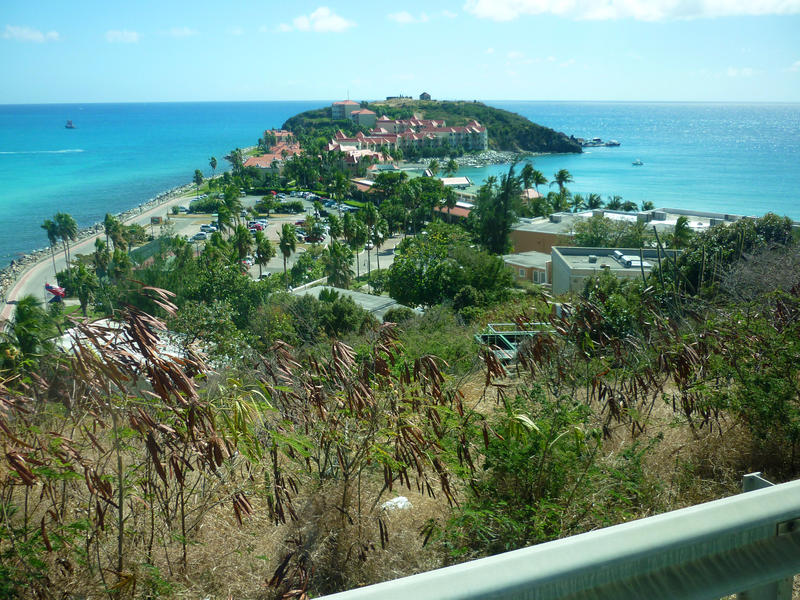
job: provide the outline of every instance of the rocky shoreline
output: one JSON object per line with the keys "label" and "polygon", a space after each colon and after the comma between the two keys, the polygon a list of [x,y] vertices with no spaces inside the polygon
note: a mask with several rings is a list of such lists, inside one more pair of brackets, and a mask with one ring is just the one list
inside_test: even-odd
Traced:
{"label": "rocky shoreline", "polygon": [[[52,250],[47,246],[32,251],[13,261],[9,265],[0,271],[0,298],[5,299],[9,290],[13,287],[18,278],[22,276],[29,268],[43,260],[49,260]],[[131,209],[114,215],[123,222],[126,222],[144,212],[183,195],[193,187],[193,183],[187,183],[158,194],[149,200]],[[96,223],[80,230],[74,242],[77,243],[103,231],[103,223]]]}

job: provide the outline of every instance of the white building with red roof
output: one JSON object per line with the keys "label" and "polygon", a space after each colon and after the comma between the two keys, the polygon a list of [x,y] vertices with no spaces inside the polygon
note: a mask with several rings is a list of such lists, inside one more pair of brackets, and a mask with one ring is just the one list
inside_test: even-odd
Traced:
{"label": "white building with red roof", "polygon": [[360,105],[359,103],[348,99],[348,100],[334,102],[332,105],[332,120],[342,120],[350,118],[351,113],[359,109]]}

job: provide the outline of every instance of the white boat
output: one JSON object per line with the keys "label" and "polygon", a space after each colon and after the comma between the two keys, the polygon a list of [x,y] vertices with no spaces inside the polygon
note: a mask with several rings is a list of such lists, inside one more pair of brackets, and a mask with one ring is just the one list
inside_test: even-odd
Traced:
{"label": "white boat", "polygon": [[635,166],[642,166],[644,165],[643,160],[642,162],[640,158],[639,160],[638,158],[632,162],[632,165]]}

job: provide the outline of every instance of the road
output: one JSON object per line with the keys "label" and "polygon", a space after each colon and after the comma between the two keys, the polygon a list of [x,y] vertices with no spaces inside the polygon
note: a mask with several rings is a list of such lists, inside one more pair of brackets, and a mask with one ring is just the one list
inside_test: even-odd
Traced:
{"label": "road", "polygon": [[[48,256],[31,266],[8,291],[0,315],[0,329],[10,320],[17,300],[29,294],[45,302],[52,297],[43,289],[46,283],[56,283],[52,259]],[[190,238],[199,231],[201,225],[212,222],[210,215],[171,215],[172,206],[188,205],[195,195],[187,193],[145,210],[126,220],[126,224],[139,224],[149,229],[152,217],[160,217],[164,220],[168,219],[175,235],[184,235]],[[388,268],[393,260],[393,249],[400,241],[401,237],[394,237],[387,240],[381,250],[380,259],[376,258],[374,250],[369,253],[370,269],[376,269],[379,261],[381,268]],[[280,230],[284,222],[293,223],[304,218],[305,215],[282,215],[271,218],[265,235],[277,246]],[[94,243],[97,238],[105,236],[101,230],[72,245],[69,252],[73,255],[94,253]],[[267,272],[278,273],[283,272],[283,258],[279,251],[263,270]],[[353,270],[362,273],[367,273],[367,251],[362,251],[357,256],[358,270],[354,259]],[[308,244],[298,243],[298,250],[287,261],[287,269],[291,267],[297,259],[307,248]],[[66,269],[64,253],[56,251],[55,272]],[[250,196],[242,199],[243,206],[252,207],[259,198]],[[259,268],[255,264],[250,270],[250,274],[256,279],[259,274]],[[305,209],[309,211],[313,210],[312,203],[304,200]],[[159,234],[158,225],[153,232]],[[324,244],[330,241],[327,237]]]}

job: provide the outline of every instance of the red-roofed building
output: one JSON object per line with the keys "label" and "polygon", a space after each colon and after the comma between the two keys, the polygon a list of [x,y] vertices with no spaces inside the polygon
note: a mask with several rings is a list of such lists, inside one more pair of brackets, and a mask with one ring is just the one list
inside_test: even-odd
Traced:
{"label": "red-roofed building", "polygon": [[350,113],[350,119],[359,126],[366,127],[371,127],[375,125],[377,117],[375,112],[367,109],[358,109],[360,110],[355,110]]}

